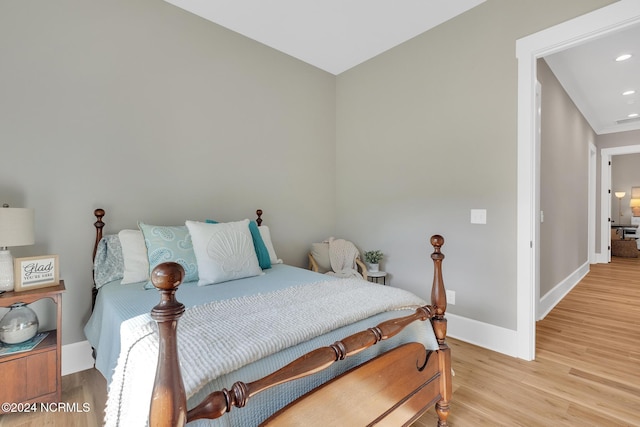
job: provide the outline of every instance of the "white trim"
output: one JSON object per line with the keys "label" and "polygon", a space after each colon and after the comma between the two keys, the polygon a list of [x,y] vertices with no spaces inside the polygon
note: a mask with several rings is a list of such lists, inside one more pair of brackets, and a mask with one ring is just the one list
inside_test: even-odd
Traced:
{"label": "white trim", "polygon": [[65,345],[62,346],[61,369],[61,374],[62,376],[89,369],[94,368],[94,360],[92,354],[92,348],[88,341],[83,341]]}
{"label": "white trim", "polygon": [[453,314],[446,313],[447,325],[447,336],[485,348],[517,358],[516,331],[509,329],[467,318]]}
{"label": "white trim", "polygon": [[595,145],[590,142],[589,147],[588,174],[589,183],[588,184],[588,253],[589,263],[593,264],[597,263],[596,242],[596,233],[597,187],[597,149]]}
{"label": "white trim", "polygon": [[535,238],[536,227],[535,218],[535,189],[533,157],[535,116],[534,111],[534,89],[536,78],[536,60],[545,55],[551,54],[640,22],[640,2],[636,0],[621,0],[608,6],[523,38],[516,41],[516,54],[518,61],[518,100],[517,219],[517,356],[526,360],[535,359],[535,271],[534,247],[539,244]]}
{"label": "white trim", "polygon": [[562,281],[555,286],[552,290],[548,292],[540,299],[539,310],[540,314],[538,320],[543,319],[588,273],[590,268],[590,263],[586,262]]}

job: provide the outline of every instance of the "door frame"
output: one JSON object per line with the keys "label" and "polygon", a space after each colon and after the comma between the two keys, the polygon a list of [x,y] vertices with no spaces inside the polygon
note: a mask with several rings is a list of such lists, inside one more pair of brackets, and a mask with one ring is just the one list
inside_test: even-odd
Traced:
{"label": "door frame", "polygon": [[535,282],[539,269],[535,255],[539,243],[537,236],[539,224],[535,219],[539,208],[536,202],[536,174],[540,174],[535,165],[535,85],[537,72],[536,65],[537,59],[600,37],[605,35],[640,23],[640,3],[636,0],[621,0],[610,5],[518,40],[516,44],[516,55],[518,62],[518,127],[517,136],[518,144],[517,167],[517,313],[517,357],[532,361],[535,357],[535,323],[537,302]]}

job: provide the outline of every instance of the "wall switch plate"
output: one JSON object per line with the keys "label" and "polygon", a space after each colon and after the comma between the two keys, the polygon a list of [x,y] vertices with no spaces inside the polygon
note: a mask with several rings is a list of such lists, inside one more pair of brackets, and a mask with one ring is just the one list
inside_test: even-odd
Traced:
{"label": "wall switch plate", "polygon": [[486,224],[487,218],[487,213],[486,209],[471,209],[470,218],[470,222],[473,224]]}
{"label": "wall switch plate", "polygon": [[454,305],[455,305],[455,291],[451,290],[446,290],[446,292],[447,304]]}

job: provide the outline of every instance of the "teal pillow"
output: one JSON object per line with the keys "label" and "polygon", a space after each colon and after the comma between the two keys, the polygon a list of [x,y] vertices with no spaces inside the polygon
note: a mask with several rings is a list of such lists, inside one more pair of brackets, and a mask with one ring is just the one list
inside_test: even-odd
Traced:
{"label": "teal pillow", "polygon": [[149,262],[150,272],[159,264],[165,262],[175,262],[180,264],[185,270],[185,277],[183,282],[190,282],[199,280],[197,265],[191,237],[186,226],[157,226],[139,223],[139,227],[144,237]]}
{"label": "teal pillow", "polygon": [[[258,226],[256,221],[249,221],[249,227],[258,261],[261,269],[267,269],[271,268],[271,263],[269,253],[260,233]],[[206,223],[218,223],[218,221],[206,219]]]}

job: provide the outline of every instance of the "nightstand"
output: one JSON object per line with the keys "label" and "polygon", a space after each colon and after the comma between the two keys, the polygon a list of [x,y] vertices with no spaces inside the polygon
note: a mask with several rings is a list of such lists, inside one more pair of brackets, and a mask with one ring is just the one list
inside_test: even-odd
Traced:
{"label": "nightstand", "polygon": [[387,273],[383,271],[378,271],[374,272],[368,271],[367,274],[369,281],[376,282],[374,283],[379,283],[379,279],[382,278],[383,280],[383,285],[386,285],[386,279]]}
{"label": "nightstand", "polygon": [[62,294],[65,290],[64,281],[60,280],[59,285],[19,292],[10,291],[0,295],[0,307],[8,307],[14,303],[21,302],[29,304],[42,299],[51,299],[56,306],[56,329],[49,331],[47,337],[32,350],[0,356],[0,376],[2,383],[0,390],[0,402],[15,403],[55,402],[61,402],[61,358]]}

